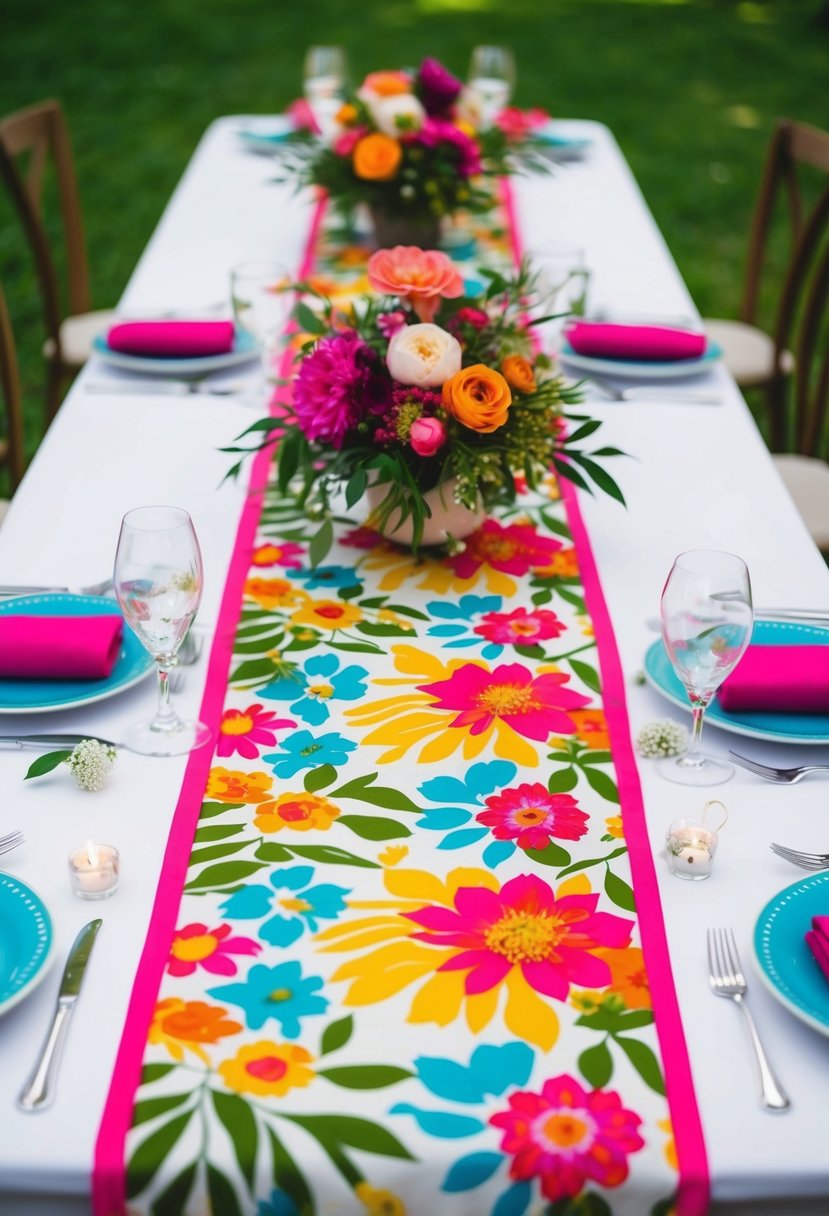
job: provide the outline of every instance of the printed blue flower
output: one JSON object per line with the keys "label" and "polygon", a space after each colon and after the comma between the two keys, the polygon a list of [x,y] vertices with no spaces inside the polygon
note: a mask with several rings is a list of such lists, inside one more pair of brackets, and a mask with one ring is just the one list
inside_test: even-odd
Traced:
{"label": "printed blue flower", "polygon": [[525,1086],[531,1076],[534,1060],[534,1051],[525,1043],[515,1041],[498,1046],[481,1045],[473,1050],[468,1067],[454,1060],[435,1057],[420,1057],[414,1061],[420,1081],[429,1091],[437,1096],[466,1104],[482,1103],[487,1095],[500,1096],[509,1088]]}
{"label": "printed blue flower", "polygon": [[366,692],[367,669],[353,664],[341,668],[339,658],[332,654],[310,657],[304,665],[304,669],[298,668],[257,690],[257,695],[264,700],[292,702],[291,712],[308,724],[315,726],[326,722],[330,716],[328,701],[352,701],[360,699]]}
{"label": "printed blue flower", "polygon": [[304,582],[307,590],[333,588],[338,589],[358,586],[362,583],[355,570],[346,566],[329,565],[313,568],[289,569],[287,573],[289,578]]}
{"label": "printed blue flower", "polygon": [[[472,821],[476,810],[483,807],[483,798],[508,784],[517,773],[516,765],[507,761],[496,760],[472,765],[466,775],[465,782],[453,777],[438,777],[423,783],[419,788],[419,793],[428,800],[440,804],[434,808],[427,808],[417,826],[432,831],[446,833],[437,848],[444,851],[460,849],[480,841],[489,834],[489,829],[478,825],[466,826]],[[492,869],[514,851],[515,846],[509,842],[509,853],[500,850],[490,853],[491,845],[484,851],[483,860]],[[467,810],[465,806],[472,806],[475,810]]]}
{"label": "printed blue flower", "polygon": [[473,631],[476,614],[480,616],[486,613],[500,611],[502,603],[502,596],[479,596],[468,594],[460,597],[457,603],[442,601],[432,601],[425,606],[432,617],[445,620],[450,623],[432,626],[426,631],[427,635],[447,640],[442,644],[447,648],[467,648],[480,645],[483,658],[489,659],[498,657],[504,649],[503,645],[492,642]]}
{"label": "printed blue flower", "polygon": [[271,763],[275,774],[281,778],[291,778],[304,769],[330,764],[335,766],[346,764],[348,757],[348,753],[356,749],[357,744],[345,738],[338,733],[332,733],[316,738],[306,729],[287,736],[279,743],[280,751],[263,755],[261,759],[266,763]]}
{"label": "printed blue flower", "polygon": [[274,967],[258,964],[251,968],[245,981],[217,986],[207,990],[209,995],[242,1008],[248,1026],[257,1031],[272,1018],[280,1024],[282,1034],[289,1039],[298,1039],[301,1029],[300,1018],[325,1013],[329,1003],[327,999],[316,994],[324,986],[323,978],[316,976],[303,977],[300,962],[288,961]]}
{"label": "printed blue flower", "polygon": [[330,884],[311,885],[315,872],[313,866],[299,865],[274,868],[269,877],[272,889],[257,883],[233,893],[220,906],[225,917],[241,919],[259,919],[270,911],[279,891],[292,892],[291,897],[276,899],[277,906],[283,910],[273,916],[261,926],[258,936],[270,944],[284,948],[290,945],[301,937],[306,928],[313,933],[319,929],[319,920],[335,920],[345,907],[344,897],[350,893],[349,889]]}
{"label": "printed blue flower", "polygon": [[293,1199],[282,1190],[274,1188],[268,1200],[258,1200],[255,1216],[299,1216],[299,1211]]}

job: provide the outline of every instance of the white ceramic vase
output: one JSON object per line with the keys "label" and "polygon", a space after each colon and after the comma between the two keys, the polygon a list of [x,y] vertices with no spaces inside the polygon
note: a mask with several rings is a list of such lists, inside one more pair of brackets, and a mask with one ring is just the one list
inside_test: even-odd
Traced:
{"label": "white ceramic vase", "polygon": [[[421,546],[442,545],[450,538],[463,539],[479,528],[486,518],[486,512],[480,499],[475,511],[455,502],[454,493],[457,479],[453,478],[424,493],[424,499],[431,511],[431,517],[425,518]],[[371,509],[368,525],[375,528],[388,539],[402,545],[411,545],[413,537],[413,522],[411,515],[401,522],[399,510],[393,511],[381,526],[373,515],[386,496],[388,487],[384,484],[369,486],[366,491],[366,499]]]}

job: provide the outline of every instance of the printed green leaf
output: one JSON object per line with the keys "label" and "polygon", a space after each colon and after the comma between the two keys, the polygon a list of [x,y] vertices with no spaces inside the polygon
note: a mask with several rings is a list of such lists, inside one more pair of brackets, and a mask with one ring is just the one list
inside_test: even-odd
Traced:
{"label": "printed green leaf", "polygon": [[253,1192],[256,1169],[256,1160],[258,1148],[258,1134],[255,1116],[247,1102],[235,1095],[212,1090],[211,1095],[217,1116],[225,1128],[231,1140],[239,1167],[248,1184],[249,1189]]}
{"label": "printed green leaf", "polygon": [[203,802],[199,817],[201,819],[213,818],[225,813],[243,809],[244,804],[236,804],[213,802]]}
{"label": "printed green leaf", "polygon": [[356,625],[356,629],[361,633],[367,636],[386,637],[415,636],[412,628],[407,628],[398,624],[366,621],[362,621]]}
{"label": "printed green leaf", "polygon": [[571,859],[570,855],[565,849],[551,841],[542,849],[526,849],[527,856],[544,865],[560,867],[569,865]]}
{"label": "printed green leaf", "polygon": [[208,866],[185,886],[184,891],[194,891],[217,887],[225,887],[235,883],[239,883],[264,868],[263,863],[251,861],[234,861]]}
{"label": "printed green leaf", "polygon": [[322,1035],[320,1050],[320,1055],[324,1055],[339,1049],[347,1043],[351,1037],[353,1030],[353,1017],[349,1015],[328,1025]]}
{"label": "printed green leaf", "polygon": [[318,1069],[318,1075],[323,1076],[336,1085],[349,1089],[364,1090],[384,1088],[416,1075],[409,1070],[393,1066],[379,1065],[367,1065],[365,1066],[346,1066]]}
{"label": "printed green leaf", "polygon": [[233,651],[234,655],[244,654],[263,655],[280,647],[284,639],[284,633],[281,631],[277,633],[263,634],[250,641],[242,641],[236,640],[233,645]]}
{"label": "printed green leaf", "polygon": [[243,1216],[243,1211],[235,1190],[228,1178],[212,1164],[208,1163],[207,1170],[208,1193],[212,1212],[224,1216]]}
{"label": "printed green leaf", "polygon": [[543,660],[547,656],[544,648],[539,645],[527,645],[515,644],[513,648],[516,654],[525,658]]}
{"label": "printed green leaf", "polygon": [[329,641],[328,646],[339,651],[350,653],[357,653],[379,655],[384,655],[386,652],[381,646],[367,642],[351,642]]}
{"label": "printed green leaf", "polygon": [[263,842],[256,849],[254,855],[260,861],[271,863],[278,863],[289,861],[292,856],[291,852],[286,847],[275,842]]}
{"label": "printed green leaf", "polygon": [[414,1160],[411,1154],[393,1134],[381,1125],[356,1116],[334,1115],[286,1116],[291,1121],[304,1129],[323,1145],[345,1145],[360,1150],[384,1156],[409,1160]]}
{"label": "printed green leaf", "polygon": [[605,875],[604,890],[613,903],[622,908],[629,911],[636,911],[636,906],[634,894],[631,886],[608,868]]}
{"label": "printed green leaf", "polygon": [[135,1105],[132,1118],[132,1126],[134,1127],[175,1109],[183,1104],[191,1097],[191,1092],[182,1094],[171,1095],[139,1101]]}
{"label": "printed green leaf", "polygon": [[378,774],[375,773],[356,778],[333,791],[331,796],[339,798],[351,798],[388,809],[422,814],[422,809],[403,792],[393,788],[374,785]]}
{"label": "printed green leaf", "polygon": [[197,1167],[197,1162],[193,1162],[182,1170],[162,1192],[156,1198],[150,1207],[151,1216],[179,1216],[184,1211],[195,1178]]}
{"label": "printed green leaf", "polygon": [[230,675],[230,684],[245,683],[270,679],[274,671],[274,665],[272,659],[259,659],[257,660],[247,660],[241,663]]}
{"label": "printed green leaf", "polygon": [[309,1188],[297,1166],[272,1128],[267,1126],[273,1161],[273,1183],[292,1200],[297,1210],[298,1216],[314,1216],[315,1208]]}
{"label": "printed green leaf", "polygon": [[659,1064],[653,1051],[648,1045],[638,1040],[630,1038],[617,1037],[613,1040],[620,1046],[627,1056],[630,1062],[648,1086],[660,1095],[664,1095],[665,1091],[663,1076]]}
{"label": "printed green leaf", "polygon": [[616,784],[605,772],[588,767],[582,769],[589,784],[593,790],[606,800],[615,804],[619,804],[619,796]]}
{"label": "printed green leaf", "polygon": [[593,666],[581,660],[573,659],[569,659],[570,665],[574,672],[584,683],[589,688],[598,694],[601,690],[601,684],[599,674]]}
{"label": "printed green leaf", "polygon": [[324,788],[331,784],[337,778],[337,770],[332,764],[325,764],[307,772],[304,779],[304,787],[307,792],[315,792]]}
{"label": "printed green leaf", "polygon": [[141,1085],[148,1084],[161,1079],[176,1069],[176,1065],[172,1064],[148,1064],[143,1067],[141,1073]]}
{"label": "printed green leaf", "polygon": [[607,1084],[612,1077],[613,1069],[613,1058],[604,1040],[582,1052],[578,1059],[578,1068],[585,1080],[594,1088],[600,1088]]}
{"label": "printed green leaf", "polygon": [[578,758],[581,765],[591,765],[606,764],[612,762],[612,756],[610,752],[605,750],[587,750]]}
{"label": "printed green leaf", "polygon": [[195,867],[206,862],[233,855],[246,849],[251,844],[249,840],[245,839],[240,841],[212,844],[202,848],[196,849],[190,854],[189,867]]}
{"label": "printed green leaf", "polygon": [[194,836],[194,843],[198,844],[213,841],[226,839],[235,835],[244,830],[245,824],[225,824],[223,825],[215,825],[205,826],[197,829]]}
{"label": "printed green leaf", "polygon": [[595,865],[610,861],[627,851],[626,845],[616,849],[606,856],[589,859],[581,862],[574,863],[560,872],[559,879],[571,873],[577,872]]}
{"label": "printed green leaf", "polygon": [[551,602],[553,596],[552,592],[549,588],[545,588],[534,593],[531,598],[534,606],[541,607]]}
{"label": "printed green leaf", "polygon": [[30,766],[25,775],[24,780],[38,777],[51,771],[70,757],[72,753],[71,749],[51,752],[39,756]]}
{"label": "printed green leaf", "polygon": [[649,1010],[640,1010],[628,1011],[621,1009],[613,1009],[603,1008],[591,1013],[580,1016],[576,1021],[576,1025],[586,1027],[592,1030],[609,1032],[614,1035],[649,1025],[653,1023],[653,1013]]}
{"label": "printed green leaf", "polygon": [[150,1134],[138,1147],[129,1162],[127,1171],[126,1188],[127,1198],[133,1198],[148,1186],[176,1143],[182,1135],[194,1112],[190,1110],[171,1120]]}
{"label": "printed green leaf", "polygon": [[408,837],[412,834],[410,829],[394,820],[388,818],[346,814],[339,817],[338,823],[344,825],[363,839],[379,841]]}
{"label": "printed green leaf", "polygon": [[568,792],[574,788],[578,781],[578,776],[574,767],[572,765],[551,773],[548,782],[548,789],[550,793],[563,793]]}
{"label": "printed green leaf", "polygon": [[349,865],[364,868],[381,868],[379,864],[332,846],[318,845],[295,845],[291,844],[290,850],[294,855],[325,864]]}

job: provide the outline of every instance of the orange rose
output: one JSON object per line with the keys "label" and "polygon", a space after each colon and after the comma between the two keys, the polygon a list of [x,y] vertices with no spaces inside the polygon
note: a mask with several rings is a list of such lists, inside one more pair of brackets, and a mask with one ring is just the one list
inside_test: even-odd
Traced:
{"label": "orange rose", "polygon": [[537,386],[531,362],[525,357],[519,354],[511,354],[504,357],[501,362],[501,371],[510,386],[523,393],[532,393],[536,391]]}
{"label": "orange rose", "polygon": [[483,433],[493,432],[506,422],[512,399],[509,386],[503,375],[481,363],[463,369],[450,378],[443,386],[442,395],[443,404],[447,411],[463,425],[473,430]]}
{"label": "orange rose", "polygon": [[359,140],[354,149],[352,156],[352,161],[355,174],[365,180],[389,180],[395,176],[402,157],[402,150],[398,141],[379,132],[368,135]]}
{"label": "orange rose", "polygon": [[365,90],[378,96],[385,97],[409,93],[412,89],[412,81],[409,75],[402,71],[386,70],[371,72],[364,80],[360,94]]}

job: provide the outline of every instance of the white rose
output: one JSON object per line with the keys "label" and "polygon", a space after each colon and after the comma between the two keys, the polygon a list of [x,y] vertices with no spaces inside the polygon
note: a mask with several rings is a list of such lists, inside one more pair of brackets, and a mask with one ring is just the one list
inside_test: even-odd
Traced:
{"label": "white rose", "polygon": [[392,378],[401,384],[422,387],[433,387],[440,386],[461,369],[462,353],[460,345],[456,338],[439,326],[429,323],[419,323],[399,329],[390,340],[386,358],[387,367]]}
{"label": "white rose", "polygon": [[398,94],[385,97],[370,95],[364,99],[372,119],[379,131],[391,137],[397,137],[403,132],[420,130],[426,116],[422,103],[412,94]]}

